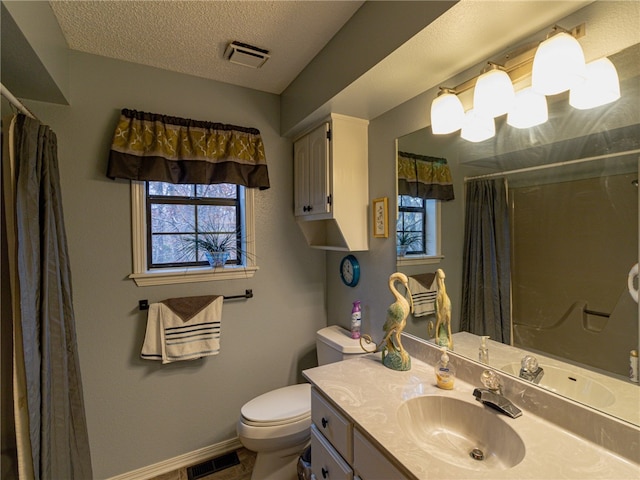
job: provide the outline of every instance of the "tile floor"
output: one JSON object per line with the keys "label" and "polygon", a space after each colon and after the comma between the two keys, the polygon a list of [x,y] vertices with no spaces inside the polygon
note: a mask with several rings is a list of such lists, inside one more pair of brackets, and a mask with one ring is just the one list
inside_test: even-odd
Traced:
{"label": "tile floor", "polygon": [[[250,480],[251,475],[255,459],[255,453],[242,448],[237,451],[240,462],[239,464],[200,478],[199,480]],[[188,480],[187,467],[149,479],[152,480]]]}

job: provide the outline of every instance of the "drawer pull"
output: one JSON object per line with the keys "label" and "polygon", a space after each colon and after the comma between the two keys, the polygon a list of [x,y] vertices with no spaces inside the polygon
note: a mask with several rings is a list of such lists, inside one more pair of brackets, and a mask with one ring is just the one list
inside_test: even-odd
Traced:
{"label": "drawer pull", "polygon": [[323,478],[327,479],[329,475],[329,471],[323,467],[322,468],[321,470]]}
{"label": "drawer pull", "polygon": [[323,428],[326,428],[328,424],[328,421],[324,416],[321,421]]}

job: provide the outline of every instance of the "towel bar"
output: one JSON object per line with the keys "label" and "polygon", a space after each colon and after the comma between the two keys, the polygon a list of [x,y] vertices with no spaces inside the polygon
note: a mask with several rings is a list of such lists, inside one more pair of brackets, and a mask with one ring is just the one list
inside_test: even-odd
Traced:
{"label": "towel bar", "polygon": [[[241,299],[248,299],[253,297],[253,293],[252,289],[247,289],[244,294],[240,295],[226,296],[223,297],[224,300]],[[139,300],[139,310],[143,311],[149,309],[149,303],[147,299]]]}

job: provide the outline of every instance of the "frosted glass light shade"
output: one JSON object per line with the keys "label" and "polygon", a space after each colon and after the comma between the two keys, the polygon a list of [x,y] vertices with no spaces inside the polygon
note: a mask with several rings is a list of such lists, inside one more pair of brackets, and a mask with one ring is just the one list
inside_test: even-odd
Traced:
{"label": "frosted glass light shade", "polygon": [[473,108],[465,114],[465,117],[461,132],[461,138],[473,142],[480,142],[492,138],[495,134],[495,122],[494,118],[477,114]]}
{"label": "frosted glass light shade", "polygon": [[530,128],[542,124],[548,120],[548,109],[546,97],[536,92],[531,88],[527,88],[515,94],[515,102],[507,116],[507,124],[516,128]]}
{"label": "frosted glass light shade", "polygon": [[431,126],[433,134],[448,134],[459,130],[462,126],[464,118],[464,109],[460,100],[454,93],[445,92],[441,94],[433,100],[431,107]]}
{"label": "frosted glass light shade", "polygon": [[539,93],[546,95],[553,95],[566,91],[586,80],[586,70],[584,54],[578,41],[568,33],[560,32],[542,42],[539,46],[534,57],[532,72],[532,87]]}
{"label": "frosted glass light shade", "polygon": [[587,64],[587,77],[586,81],[574,87],[570,91],[569,104],[578,109],[590,109],[610,103],[620,98],[620,89],[619,80],[616,68],[608,58],[604,57]]}
{"label": "frosted glass light shade", "polygon": [[477,114],[492,117],[496,117],[507,113],[513,104],[515,96],[513,85],[509,76],[505,71],[496,68],[488,71],[479,76],[474,89],[473,108]]}

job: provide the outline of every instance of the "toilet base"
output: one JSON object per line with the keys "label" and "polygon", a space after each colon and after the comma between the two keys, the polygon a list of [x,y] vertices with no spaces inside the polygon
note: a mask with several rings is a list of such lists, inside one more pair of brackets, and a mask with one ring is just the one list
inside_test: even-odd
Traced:
{"label": "toilet base", "polygon": [[268,452],[258,452],[256,458],[254,467],[252,473],[251,480],[297,480],[297,463],[300,456],[311,442],[282,451]]}

